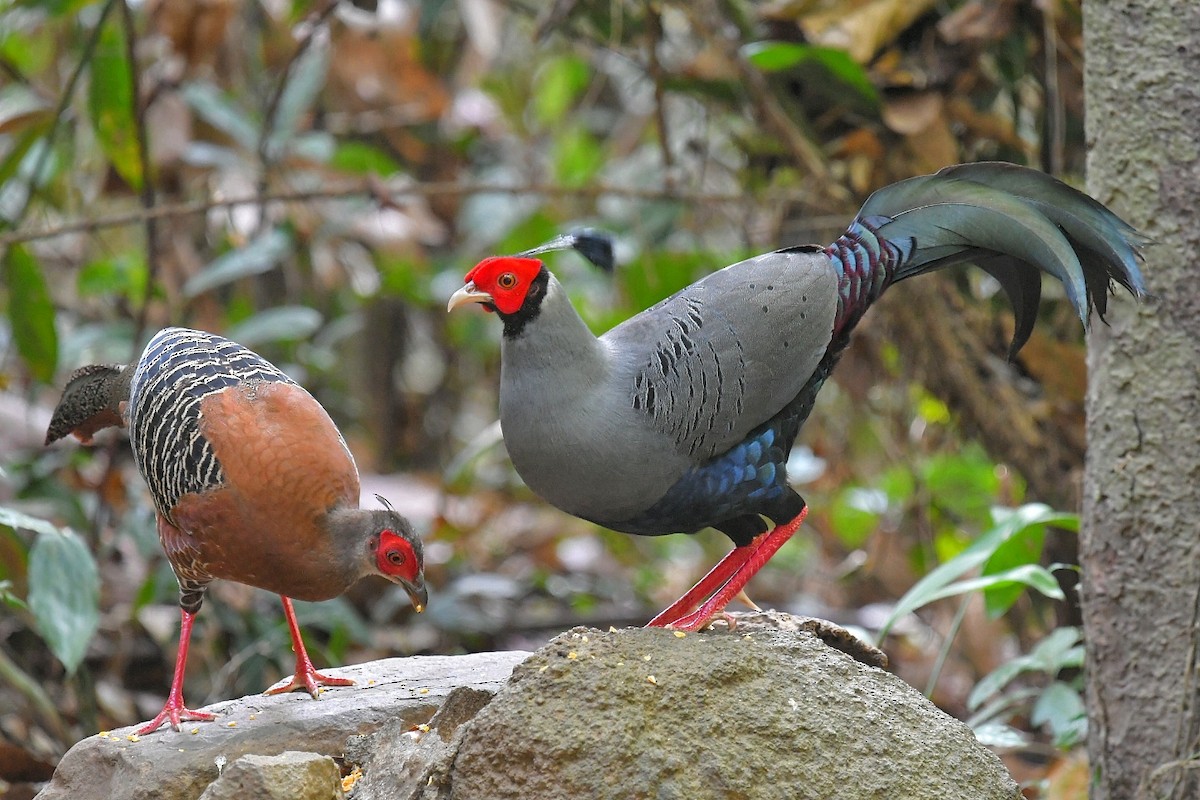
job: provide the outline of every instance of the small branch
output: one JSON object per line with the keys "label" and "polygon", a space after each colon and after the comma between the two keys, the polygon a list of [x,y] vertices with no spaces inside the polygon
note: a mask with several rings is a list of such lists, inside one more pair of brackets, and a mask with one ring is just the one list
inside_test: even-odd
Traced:
{"label": "small branch", "polygon": [[674,161],[671,150],[665,105],[666,99],[663,78],[663,70],[658,55],[658,48],[663,36],[662,21],[658,10],[654,6],[654,0],[647,0],[646,6],[647,22],[647,70],[654,87],[655,119],[664,168],[665,184],[669,189],[673,182],[672,174]]}
{"label": "small branch", "polygon": [[117,0],[108,0],[101,12],[100,16],[85,45],[79,61],[71,75],[55,110],[53,121],[45,139],[45,145],[39,154],[35,165],[30,174],[27,192],[22,205],[9,223],[10,228],[19,228],[31,206],[37,182],[51,153],[54,141],[67,108],[70,103],[79,80],[85,68],[90,62],[108,16]]}
{"label": "small branch", "polygon": [[[14,244],[143,223],[149,218],[160,219],[193,216],[215,210],[262,204],[365,198],[378,195],[378,188],[363,181],[313,190],[288,191],[265,195],[256,194],[234,198],[202,200],[182,203],[158,205],[152,208],[82,219],[39,230],[21,230],[0,234],[0,248]],[[535,184],[520,186],[482,183],[434,182],[402,187],[385,187],[391,198],[416,197],[460,197],[484,194],[537,195],[555,198],[576,198],[595,199],[605,195],[637,200],[673,200],[685,203],[746,205],[748,196],[744,193],[710,194],[699,192],[599,185],[576,187]],[[848,214],[814,216],[807,221],[812,229],[827,229],[846,224],[850,219]],[[762,202],[776,203],[802,200],[805,196],[797,191],[767,195]]]}
{"label": "small branch", "polygon": [[324,4],[312,13],[306,22],[307,26],[283,69],[266,105],[262,127],[257,145],[257,153],[261,167],[258,186],[259,193],[264,193],[268,190],[269,176],[275,155],[269,152],[269,143],[276,129],[276,119],[279,107],[295,65],[309,49],[328,18],[337,8],[339,0],[325,0]]}
{"label": "small branch", "polygon": [[[120,0],[131,89],[132,114],[135,124],[140,169],[142,178],[139,194],[141,204],[144,210],[149,211],[155,207],[155,195],[150,157],[150,145],[145,117],[146,107],[141,103],[136,56],[136,30],[129,0]],[[155,285],[158,273],[157,218],[148,214],[144,221],[145,230],[148,286]],[[139,341],[146,324],[149,305],[149,295],[143,299],[137,315],[133,341]]]}

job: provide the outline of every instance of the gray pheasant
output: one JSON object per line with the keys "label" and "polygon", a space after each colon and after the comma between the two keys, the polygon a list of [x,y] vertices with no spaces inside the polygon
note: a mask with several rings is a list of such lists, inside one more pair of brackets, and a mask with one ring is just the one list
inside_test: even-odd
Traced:
{"label": "gray pheasant", "polygon": [[181,692],[192,623],[212,579],[228,579],[280,594],[297,659],[293,679],[269,690],[270,694],[305,687],[315,698],[320,685],[348,685],[352,681],[318,674],[305,650],[290,598],[324,600],[339,595],[362,576],[378,574],[404,587],[418,612],[427,604],[421,545],[407,520],[393,510],[359,509],[359,478],[355,463],[333,421],[314,398],[271,363],[233,341],[197,330],[166,328],[152,338],[136,365],[83,367],[71,375],[47,432],[47,444],[73,433],[86,443],[99,428],[127,424],[134,459],[155,500],[159,538],[180,584],[181,627],[178,654],[170,692],[161,713],[137,732],[150,733],[167,720],[177,730],[181,719],[212,720],[214,715],[186,708]]}
{"label": "gray pheasant", "polygon": [[618,531],[647,536],[717,527],[733,540],[734,550],[686,594],[650,622],[687,630],[705,626],[799,527],[808,509],[788,483],[785,465],[794,440],[862,314],[892,283],[953,264],[971,261],[995,277],[1013,303],[1016,326],[1010,353],[1015,353],[1030,336],[1040,298],[1042,271],[1059,279],[1085,326],[1094,307],[1102,317],[1114,281],[1139,297],[1145,291],[1138,264],[1144,238],[1095,200],[1040,172],[1001,162],[960,165],[875,191],[842,237],[829,246],[799,246],[761,255],[709,275],[597,338],[589,331],[553,275],[532,253],[487,259],[473,268],[447,307],[479,302],[503,321],[500,415],[506,447],[519,474],[536,493],[562,510]]}

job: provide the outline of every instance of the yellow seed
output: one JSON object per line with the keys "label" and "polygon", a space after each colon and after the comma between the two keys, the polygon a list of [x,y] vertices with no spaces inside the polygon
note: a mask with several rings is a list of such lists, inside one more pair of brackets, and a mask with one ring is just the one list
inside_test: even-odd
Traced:
{"label": "yellow seed", "polygon": [[236,721],[231,721],[226,725],[231,728],[236,727],[237,724]]}
{"label": "yellow seed", "polygon": [[566,658],[570,660],[575,660],[578,656],[576,652],[575,651],[571,651],[567,654]]}
{"label": "yellow seed", "polygon": [[418,690],[418,693],[424,695],[424,694],[428,694],[430,690],[427,688],[422,688]]}
{"label": "yellow seed", "polygon": [[681,631],[674,631],[674,636],[677,638],[685,638],[686,634],[685,632]]}
{"label": "yellow seed", "polygon": [[363,775],[363,774],[359,766],[355,766],[349,774],[342,779],[342,790],[345,792],[349,792]]}
{"label": "yellow seed", "polygon": [[130,734],[126,737],[129,742],[138,742],[141,738],[136,734]]}
{"label": "yellow seed", "polygon": [[653,685],[657,685],[657,681],[654,675],[650,675],[648,676],[647,677],[647,681]]}
{"label": "yellow seed", "polygon": [[376,681],[374,679],[370,679],[369,681],[368,679],[367,685],[375,685]]}
{"label": "yellow seed", "polygon": [[194,727],[190,732],[191,735],[196,735],[200,732],[198,727]]}
{"label": "yellow seed", "polygon": [[422,732],[429,732],[431,729],[428,724],[419,724],[417,727],[418,730]]}
{"label": "yellow seed", "polygon": [[107,738],[110,736],[110,732],[106,730],[103,730],[99,732],[98,736],[101,738]]}
{"label": "yellow seed", "polygon": [[256,713],[252,713],[249,715],[249,719],[252,720],[256,719]]}

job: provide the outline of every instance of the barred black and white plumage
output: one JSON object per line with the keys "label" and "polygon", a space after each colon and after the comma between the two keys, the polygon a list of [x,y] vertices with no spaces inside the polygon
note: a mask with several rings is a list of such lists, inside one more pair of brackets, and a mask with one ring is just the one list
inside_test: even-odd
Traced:
{"label": "barred black and white plumage", "polygon": [[200,432],[200,402],[208,395],[232,386],[266,382],[295,383],[282,370],[238,343],[210,333],[184,328],[165,328],[150,340],[138,361],[131,382],[128,415],[129,434],[136,461],[147,482],[159,513],[172,521],[172,511],[181,496],[221,486],[225,479],[211,445]]}
{"label": "barred black and white plumage", "polygon": [[136,364],[84,366],[71,374],[47,431],[47,444],[72,433],[85,442],[104,427],[127,426],[136,463],[155,502],[158,538],[179,582],[181,618],[179,648],[172,685],[161,713],[137,731],[148,734],[166,721],[177,729],[181,720],[213,720],[214,714],[186,708],[182,687],[193,620],[213,579],[231,580],[281,595],[295,654],[295,676],[267,691],[272,694],[302,687],[315,697],[321,685],[349,685],[352,681],[317,673],[306,651],[292,605],[292,598],[314,601],[335,598],[363,576],[380,575],[402,587],[418,612],[427,604],[421,544],[407,521],[385,502],[386,509],[361,509],[358,467],[337,426],[316,399],[269,362],[239,344],[210,333],[170,327],[153,336]]}

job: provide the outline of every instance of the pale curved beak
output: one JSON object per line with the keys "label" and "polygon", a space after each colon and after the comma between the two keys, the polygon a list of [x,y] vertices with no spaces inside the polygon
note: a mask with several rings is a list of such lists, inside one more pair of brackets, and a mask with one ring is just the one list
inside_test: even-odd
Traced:
{"label": "pale curved beak", "polygon": [[414,609],[418,613],[422,613],[428,605],[428,593],[422,577],[419,577],[416,582],[410,582],[401,580],[397,581],[406,592]]}
{"label": "pale curved beak", "polygon": [[485,303],[492,302],[493,298],[489,293],[478,290],[473,281],[467,283],[449,298],[447,308],[448,312],[459,306],[469,303]]}

